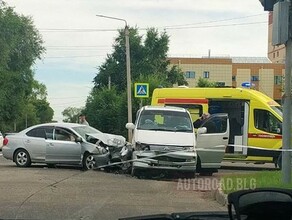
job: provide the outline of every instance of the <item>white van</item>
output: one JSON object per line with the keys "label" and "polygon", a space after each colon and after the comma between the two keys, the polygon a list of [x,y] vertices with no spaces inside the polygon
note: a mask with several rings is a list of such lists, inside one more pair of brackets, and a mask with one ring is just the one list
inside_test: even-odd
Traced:
{"label": "white van", "polygon": [[[229,129],[229,122],[227,114],[214,114],[204,122],[195,134],[190,114],[186,109],[178,107],[164,106],[144,106],[137,113],[135,125],[131,123],[126,124],[126,128],[134,130],[132,142],[134,148],[133,155],[133,159],[139,159],[133,162],[132,171],[133,176],[137,170],[148,169],[175,170],[191,174],[196,172],[209,175],[216,171],[220,168],[224,155],[225,149],[228,143]],[[215,125],[215,129],[209,129],[210,125]]]}
{"label": "white van", "polygon": [[138,111],[135,125],[132,123],[127,123],[125,128],[134,130],[132,142],[134,150],[133,153],[132,175],[135,175],[139,171],[147,169],[155,169],[167,171],[168,170],[179,171],[191,173],[194,175],[196,170],[197,156],[195,149],[196,142],[191,117],[188,111],[182,108],[176,107],[145,106]]}

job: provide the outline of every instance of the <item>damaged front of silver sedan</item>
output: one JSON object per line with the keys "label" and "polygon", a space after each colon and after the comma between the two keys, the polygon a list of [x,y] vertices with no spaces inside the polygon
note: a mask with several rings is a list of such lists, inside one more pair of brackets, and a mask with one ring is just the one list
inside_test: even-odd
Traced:
{"label": "damaged front of silver sedan", "polygon": [[73,123],[47,123],[33,126],[12,135],[7,135],[5,138],[4,145],[2,151],[4,157],[15,162],[18,167],[27,167],[34,163],[43,163],[49,166],[61,165],[62,164],[67,165],[80,166],[85,170],[91,169],[110,164],[115,161],[114,157],[122,157],[119,153],[126,145],[126,141],[124,137],[117,135],[103,133],[96,129],[90,126]]}
{"label": "damaged front of silver sedan", "polygon": [[103,150],[106,150],[109,154],[109,159],[107,164],[101,163],[96,163],[95,166],[96,168],[103,169],[108,171],[113,170],[121,170],[125,172],[127,172],[131,165],[129,161],[131,160],[132,156],[132,145],[128,142],[126,140],[123,136],[119,135],[115,135],[106,133],[98,132],[94,132],[96,133],[85,133],[85,138],[87,142],[95,144],[99,148]]}

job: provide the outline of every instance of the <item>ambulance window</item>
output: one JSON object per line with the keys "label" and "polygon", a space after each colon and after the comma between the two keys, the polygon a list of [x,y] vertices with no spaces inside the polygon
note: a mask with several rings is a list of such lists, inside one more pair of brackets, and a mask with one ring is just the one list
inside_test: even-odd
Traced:
{"label": "ambulance window", "polygon": [[281,134],[282,132],[282,125],[280,121],[270,112],[265,110],[257,109],[255,109],[254,112],[254,120],[255,128],[256,128],[263,131],[276,134]]}

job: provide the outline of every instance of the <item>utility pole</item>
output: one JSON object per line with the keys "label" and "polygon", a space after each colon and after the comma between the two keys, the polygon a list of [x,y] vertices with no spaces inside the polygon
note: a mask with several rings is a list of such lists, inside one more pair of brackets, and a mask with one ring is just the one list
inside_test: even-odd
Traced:
{"label": "utility pole", "polygon": [[288,39],[286,43],[285,44],[286,53],[285,68],[285,82],[283,100],[283,143],[282,162],[282,182],[285,183],[291,183],[291,154],[290,150],[292,145],[291,134],[291,103],[292,105],[291,98],[291,77],[292,71],[291,73],[292,57],[292,39],[291,30],[292,32],[291,23],[292,25],[291,18],[291,12],[290,7],[291,7],[290,3],[286,0],[288,9]]}
{"label": "utility pole", "polygon": [[[126,20],[120,18],[102,15],[96,15],[97,17],[101,17],[110,19],[123,21],[125,24],[125,42],[126,52],[125,50],[126,56],[126,65],[127,83],[127,96],[128,114],[128,123],[132,123],[132,107],[131,88],[131,78],[130,59],[130,53],[129,34],[129,28]],[[128,129],[128,141],[131,142],[132,140],[132,130],[130,129]]]}
{"label": "utility pole", "polygon": [[[129,36],[129,29],[127,24],[126,22],[125,31],[126,51],[126,60],[127,78],[127,91],[128,109],[128,123],[132,123],[132,108],[131,91],[131,82],[130,65],[130,53]],[[131,142],[132,140],[132,130],[130,129],[128,129],[128,141]]]}
{"label": "utility pole", "polygon": [[285,82],[284,93],[282,103],[283,101],[283,139],[282,150],[283,148],[282,157],[282,179],[283,183],[290,183],[291,181],[291,152],[289,151],[291,148],[291,102],[291,70],[292,48],[292,41],[290,38],[285,45],[286,47],[285,73]]}
{"label": "utility pole", "polygon": [[108,76],[108,88],[110,91],[111,87],[111,76]]}
{"label": "utility pole", "polygon": [[278,45],[285,44],[286,51],[285,68],[285,77],[284,94],[282,98],[283,112],[283,124],[282,128],[283,132],[282,147],[282,182],[287,184],[291,182],[291,148],[292,144],[291,133],[291,107],[292,102],[291,93],[291,86],[292,48],[292,29],[291,27],[292,23],[291,4],[290,0],[259,0],[263,6],[265,11],[273,11],[273,16],[272,45],[274,46]]}

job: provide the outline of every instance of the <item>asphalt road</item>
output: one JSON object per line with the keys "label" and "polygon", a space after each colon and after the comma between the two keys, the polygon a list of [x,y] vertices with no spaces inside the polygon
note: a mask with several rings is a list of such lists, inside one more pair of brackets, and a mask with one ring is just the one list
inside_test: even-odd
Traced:
{"label": "asphalt road", "polygon": [[[107,173],[100,171],[90,171],[84,172],[77,168],[67,167],[48,168],[43,165],[34,165],[28,168],[17,168],[13,162],[7,160],[0,156],[0,219],[107,219],[117,219],[120,217],[125,217],[151,214],[196,211],[225,211],[226,207],[221,206],[211,197],[210,188],[204,189],[204,177],[191,180],[174,179],[169,180],[137,179],[124,174],[119,174]],[[216,176],[210,179],[216,181]]]}

